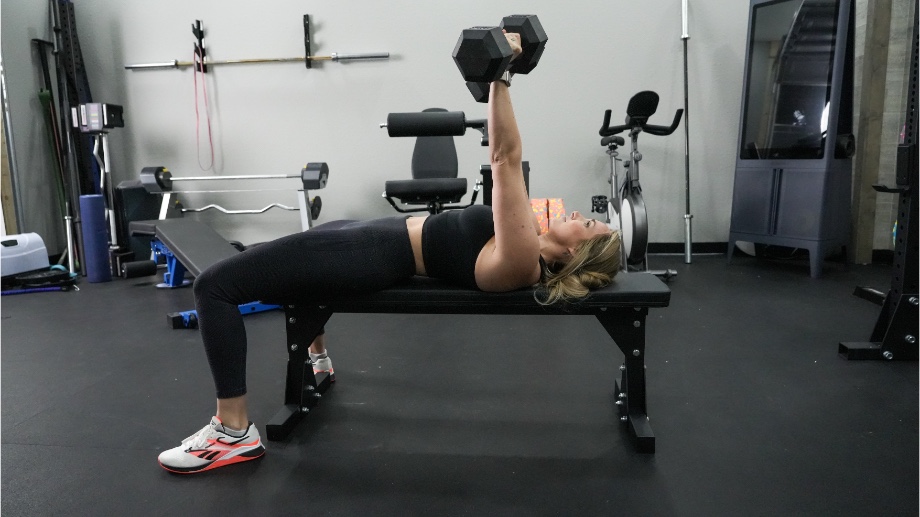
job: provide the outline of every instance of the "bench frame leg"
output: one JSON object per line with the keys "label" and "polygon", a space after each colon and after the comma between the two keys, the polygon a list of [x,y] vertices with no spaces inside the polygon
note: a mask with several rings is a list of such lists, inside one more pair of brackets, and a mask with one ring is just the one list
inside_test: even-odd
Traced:
{"label": "bench frame leg", "polygon": [[620,366],[621,378],[616,384],[615,395],[620,421],[625,424],[640,453],[655,453],[655,438],[648,419],[646,401],[645,328],[648,309],[638,307],[631,311],[606,311],[596,316],[624,354],[624,364]]}
{"label": "bench frame leg", "polygon": [[184,266],[167,246],[156,238],[151,240],[151,247],[155,263],[157,256],[162,256],[166,259],[167,270],[163,276],[163,282],[156,285],[157,288],[169,289],[189,286],[192,282],[184,277],[187,270]]}
{"label": "bench frame leg", "polygon": [[333,312],[322,306],[305,306],[284,305],[285,312],[288,358],[284,406],[268,423],[266,427],[268,441],[278,441],[286,439],[297,425],[319,402],[321,397],[331,385],[332,379],[327,373],[313,374],[313,362],[309,358],[309,346],[320,333]]}

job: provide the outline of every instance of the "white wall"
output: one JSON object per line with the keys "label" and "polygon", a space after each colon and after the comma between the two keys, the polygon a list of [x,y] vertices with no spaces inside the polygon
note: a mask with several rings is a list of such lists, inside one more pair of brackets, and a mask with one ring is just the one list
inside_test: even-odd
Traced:
{"label": "white wall", "polygon": [[[79,35],[95,101],[124,105],[126,127],[112,131],[110,142],[116,182],[137,177],[142,166],[166,165],[178,176],[204,175],[196,155],[193,74],[191,70],[127,71],[124,64],[192,59],[192,22],[201,19],[207,32],[205,43],[211,59],[303,56],[302,14],[312,14],[315,54],[390,51],[390,61],[321,64],[309,71],[301,64],[265,64],[216,67],[208,75],[212,127],[217,158],[213,173],[224,175],[297,173],[307,161],[328,161],[331,171],[320,221],[385,216],[395,213],[380,196],[385,180],[408,178],[413,139],[391,139],[378,126],[389,112],[416,111],[435,106],[466,111],[469,118],[484,118],[485,106],[472,101],[450,55],[462,27],[497,23],[505,13],[538,13],[550,39],[539,67],[528,76],[515,78],[512,94],[531,171],[532,197],[563,197],[567,208],[590,211],[590,196],[605,193],[609,162],[597,134],[606,108],[621,121],[629,98],[642,89],[656,90],[662,99],[652,123],[668,124],[676,110],[683,107],[683,83],[680,0],[592,2],[504,1],[427,2],[416,0],[315,2],[276,0],[262,2],[166,0],[152,1],[76,0]],[[690,0],[690,148],[694,242],[725,242],[729,227],[748,7],[746,1]],[[684,140],[682,128],[669,137],[641,137],[643,194],[650,209],[651,242],[683,242],[684,186]],[[8,64],[8,74],[37,85],[36,62],[24,57],[29,33],[46,37],[46,2],[3,0],[3,57],[14,53],[19,58]],[[205,218],[227,237],[250,243],[299,230],[298,214],[274,210],[259,216],[229,216],[212,212]],[[10,93],[19,160],[42,164],[25,87]],[[190,207],[217,201],[229,208],[260,208],[274,201],[296,204],[290,193],[266,195],[214,195],[184,198]],[[457,141],[461,172],[473,185],[487,156],[474,131]],[[208,162],[205,132],[201,160]],[[276,182],[247,186],[275,188]]]}

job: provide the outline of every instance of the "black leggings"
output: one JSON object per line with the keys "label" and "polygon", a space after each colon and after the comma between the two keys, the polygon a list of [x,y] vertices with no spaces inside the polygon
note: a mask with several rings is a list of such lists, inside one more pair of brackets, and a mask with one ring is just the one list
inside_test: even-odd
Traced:
{"label": "black leggings", "polygon": [[219,398],[237,397],[246,393],[246,360],[247,344],[243,318],[237,305],[258,301],[271,301],[275,302],[320,300],[382,290],[410,277],[415,274],[415,263],[404,216],[362,222],[336,221],[254,247],[210,267],[195,280],[194,291],[199,327]]}

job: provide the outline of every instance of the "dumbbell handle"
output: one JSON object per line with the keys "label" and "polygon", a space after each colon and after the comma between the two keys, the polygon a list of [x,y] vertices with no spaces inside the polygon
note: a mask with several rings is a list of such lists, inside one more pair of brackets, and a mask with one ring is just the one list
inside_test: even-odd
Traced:
{"label": "dumbbell handle", "polygon": [[476,120],[466,121],[464,112],[411,112],[409,113],[390,113],[387,118],[387,123],[380,124],[380,128],[387,128],[389,137],[450,136],[461,136],[465,134],[466,128],[485,128],[486,120]]}

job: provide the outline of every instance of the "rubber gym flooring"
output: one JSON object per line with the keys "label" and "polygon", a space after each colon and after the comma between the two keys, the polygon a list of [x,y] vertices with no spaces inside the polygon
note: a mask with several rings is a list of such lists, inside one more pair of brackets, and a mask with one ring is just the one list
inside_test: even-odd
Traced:
{"label": "rubber gym flooring", "polygon": [[[191,476],[172,475],[158,467],[156,456],[206,424],[214,409],[213,387],[197,331],[170,329],[165,313],[191,308],[192,290],[157,290],[152,278],[80,284],[80,292],[16,295],[2,298],[2,515],[583,515],[587,516],[918,515],[918,363],[846,361],[837,356],[837,342],[867,340],[881,307],[851,295],[857,284],[888,291],[890,266],[826,263],[822,279],[809,279],[807,262],[738,257],[729,266],[723,256],[698,256],[687,266],[681,256],[652,256],[652,267],[677,269],[670,308],[653,309],[648,318],[648,409],[658,447],[654,456],[636,453],[614,411],[614,384],[622,356],[592,317],[337,315],[328,322],[328,343],[339,380],[286,442],[266,442],[269,451],[259,460]],[[261,431],[282,402],[286,354],[281,311],[248,316],[250,415]]]}

